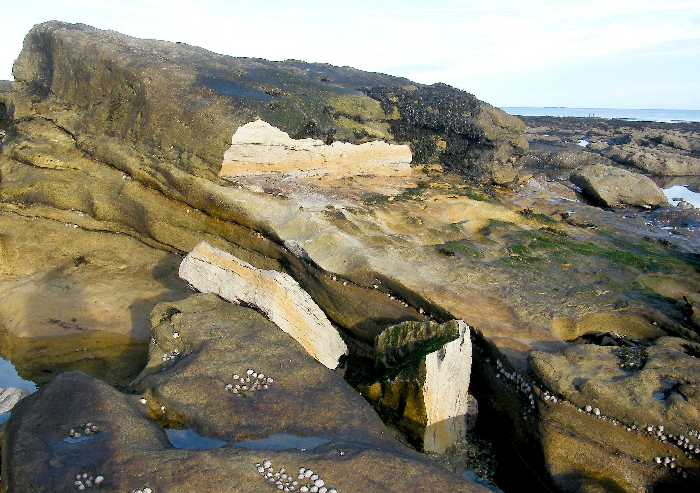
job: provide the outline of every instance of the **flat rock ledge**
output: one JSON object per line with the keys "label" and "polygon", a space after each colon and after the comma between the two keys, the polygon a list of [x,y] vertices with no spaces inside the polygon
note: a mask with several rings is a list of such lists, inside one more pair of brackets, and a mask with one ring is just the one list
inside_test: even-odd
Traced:
{"label": "flat rock ledge", "polygon": [[323,312],[313,300],[307,292],[303,290],[291,276],[277,271],[258,269],[228,253],[201,242],[184,259],[179,270],[180,277],[188,282],[199,291],[205,293],[214,293],[231,302],[255,306],[281,329],[298,341],[311,356],[330,369],[334,369],[338,366],[340,357],[348,352],[346,344]]}
{"label": "flat rock ledge", "polygon": [[225,152],[220,174],[223,179],[229,178],[273,174],[284,174],[298,176],[330,175],[337,176],[369,175],[380,176],[393,176],[410,174],[411,168],[412,154],[408,145],[389,144],[383,141],[367,142],[359,145],[345,142],[335,142],[329,146],[319,139],[292,139],[288,134],[264,121],[256,120],[238,128],[233,135],[231,147]]}

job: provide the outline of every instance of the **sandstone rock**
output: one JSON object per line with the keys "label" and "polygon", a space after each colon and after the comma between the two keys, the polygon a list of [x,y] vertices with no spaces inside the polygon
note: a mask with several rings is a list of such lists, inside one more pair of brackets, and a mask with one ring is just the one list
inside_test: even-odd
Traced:
{"label": "sandstone rock", "polygon": [[[13,69],[19,92],[36,89],[42,95],[52,94],[69,104],[86,109],[92,107],[90,123],[83,128],[99,133],[133,137],[132,142],[142,149],[160,147],[184,169],[217,173],[223,153],[235,129],[259,116],[294,137],[309,137],[360,143],[381,138],[420,147],[424,136],[450,140],[449,150],[442,159],[457,161],[490,160],[496,148],[502,161],[527,146],[520,120],[480,101],[468,93],[445,85],[423,86],[403,78],[322,64],[311,64],[297,61],[273,62],[259,59],[225,57],[187,44],[135,39],[112,31],[102,31],[86,25],[49,22],[34,27],[25,40],[24,47]],[[373,88],[405,92],[408,99],[416,92],[402,89],[410,86],[437,96],[438,105],[413,101],[401,111],[410,122],[397,122],[396,113],[377,104],[382,99]],[[471,132],[443,125],[444,119],[470,122]],[[453,110],[464,100],[469,100],[470,113]],[[399,128],[409,131],[407,135],[395,136]]]}
{"label": "sandstone rock", "polygon": [[17,388],[4,388],[0,390],[0,414],[2,414],[11,411],[18,402],[29,394],[26,390]]}
{"label": "sandstone rock", "polygon": [[684,153],[675,152],[670,148],[651,148],[632,143],[618,146],[612,146],[604,151],[604,155],[617,162],[634,166],[648,173],[659,176],[687,176],[700,174],[700,158]]}
{"label": "sandstone rock", "polygon": [[[532,368],[538,379],[560,399],[556,404],[544,403],[539,408],[544,424],[541,439],[546,460],[554,481],[566,492],[581,488],[592,491],[615,484],[620,491],[643,491],[650,483],[688,492],[697,481],[698,454],[694,450],[700,447],[700,438],[694,432],[700,425],[700,414],[698,404],[700,373],[699,346],[679,338],[663,337],[650,346],[599,346],[591,344],[572,346],[559,355],[534,352],[531,357]],[[656,458],[673,456],[678,473],[656,463]]]}
{"label": "sandstone rock", "polygon": [[411,151],[407,145],[392,145],[381,141],[369,142],[357,145],[351,143],[335,142],[328,146],[320,140],[310,139],[293,139],[286,133],[261,120],[256,120],[238,128],[233,135],[231,147],[226,151],[219,176],[226,178],[272,174],[313,176],[318,175],[347,176],[360,175],[393,176],[410,173]]}
{"label": "sandstone rock", "polygon": [[[178,298],[187,291],[176,284],[179,257],[169,252],[149,247],[136,239],[123,235],[107,233],[84,215],[59,213],[49,218],[34,217],[40,213],[39,208],[0,207],[0,299],[0,325],[9,335],[26,338],[87,335],[96,329],[142,342],[148,339],[148,317],[141,309],[149,310],[159,301]],[[5,350],[11,354],[19,345],[6,346]]]}
{"label": "sandstone rock", "polygon": [[201,292],[214,293],[232,302],[241,302],[257,307],[284,331],[298,341],[317,360],[331,369],[336,368],[342,355],[347,354],[347,347],[324,313],[294,279],[287,274],[269,270],[260,270],[245,262],[223,251],[216,249],[205,243],[200,243],[182,262],[179,272],[180,276]]}
{"label": "sandstone rock", "polygon": [[582,188],[584,192],[596,201],[608,207],[635,206],[659,206],[667,203],[664,193],[652,180],[645,176],[610,166],[596,165],[575,171],[571,175],[571,181]]}
{"label": "sandstone rock", "polygon": [[700,348],[697,344],[678,338],[662,337],[649,347],[639,347],[639,365],[625,365],[625,354],[631,350],[617,347],[588,344],[571,346],[560,355],[546,354],[536,351],[531,355],[532,368],[548,387],[580,407],[590,404],[601,409],[603,413],[628,423],[637,423],[657,426],[662,424],[667,432],[679,435],[700,427],[700,360],[697,355]]}
{"label": "sandstone rock", "polygon": [[[383,435],[383,426],[371,409],[338,375],[311,360],[295,342],[254,310],[227,303],[212,295],[196,295],[180,303],[161,305],[153,311],[154,338],[149,366],[139,383],[147,388],[146,405],[141,404],[137,395],[122,393],[91,377],[75,372],[64,373],[17,406],[4,435],[2,471],[5,487],[14,492],[54,493],[76,491],[76,475],[103,476],[101,491],[133,491],[147,487],[156,492],[220,491],[225,493],[276,490],[279,486],[262,475],[259,470],[267,460],[275,473],[285,468],[295,481],[300,467],[314,470],[328,487],[341,491],[427,491],[436,488],[447,491],[486,492],[486,488],[437,467],[432,461]],[[234,373],[247,366],[268,368],[276,378],[269,388],[243,397],[227,391],[223,385]],[[197,444],[191,449],[174,448],[162,426],[191,426],[205,438],[212,436],[224,438],[221,448],[209,449]],[[88,421],[98,425],[100,433],[78,440],[68,440],[68,430]],[[159,362],[161,352],[178,346],[184,351],[182,361]],[[173,337],[173,330],[179,330],[180,337]],[[277,433],[281,428],[287,435]]]}
{"label": "sandstone rock", "polygon": [[469,328],[463,321],[458,321],[459,331],[458,338],[444,345],[439,349],[425,356],[425,379],[422,388],[427,417],[424,446],[427,451],[444,451],[453,443],[454,437],[464,436],[469,425],[473,426],[477,411],[474,398],[468,394],[472,362],[472,355]]}
{"label": "sandstone rock", "polygon": [[[328,437],[370,443],[384,440],[385,431],[380,420],[367,403],[338,375],[312,359],[300,344],[257,311],[224,301],[213,294],[197,294],[180,302],[157,305],[151,316],[154,341],[150,348],[148,364],[136,381],[136,385],[147,397],[151,411],[158,417],[163,416],[160,407],[166,406],[165,420],[181,421],[186,417],[187,424],[205,435],[227,440],[260,439],[278,433]],[[248,369],[264,374],[266,388],[252,389],[253,383],[244,383],[239,379],[251,379]],[[203,387],[211,390],[202,394]]]}
{"label": "sandstone rock", "polygon": [[387,370],[387,377],[367,390],[368,399],[376,402],[379,407],[397,413],[402,413],[402,426],[420,442],[425,451],[442,453],[457,443],[474,424],[477,412],[476,400],[469,393],[472,360],[469,327],[462,321],[452,321],[441,325],[431,322],[406,322],[388,328],[378,336],[375,346],[379,365]]}

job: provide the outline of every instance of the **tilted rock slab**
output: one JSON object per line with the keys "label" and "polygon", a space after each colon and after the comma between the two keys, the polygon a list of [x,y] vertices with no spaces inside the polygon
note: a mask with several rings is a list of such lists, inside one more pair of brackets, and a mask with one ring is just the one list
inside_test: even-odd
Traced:
{"label": "tilted rock slab", "polygon": [[337,331],[307,292],[302,289],[294,279],[287,274],[271,270],[261,270],[225,252],[212,247],[205,242],[201,242],[184,259],[179,270],[179,276],[203,293],[214,293],[231,302],[241,302],[255,306],[267,315],[269,319],[299,342],[309,354],[321,363],[331,369],[338,367],[339,357],[347,353],[347,347]]}
{"label": "tilted rock slab", "polygon": [[327,146],[323,141],[309,138],[296,140],[291,138],[287,133],[261,120],[256,120],[238,128],[233,135],[231,147],[225,152],[220,174],[224,178],[270,174],[274,173],[294,175],[324,175],[345,176],[360,175],[393,176],[409,174],[412,155],[409,146],[390,144],[383,141],[368,142],[359,145],[345,142],[336,142]]}

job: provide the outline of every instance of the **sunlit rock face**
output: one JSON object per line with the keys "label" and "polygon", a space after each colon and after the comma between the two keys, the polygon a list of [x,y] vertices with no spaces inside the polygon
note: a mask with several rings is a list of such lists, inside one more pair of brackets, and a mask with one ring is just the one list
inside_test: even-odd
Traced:
{"label": "sunlit rock face", "polygon": [[426,451],[442,453],[456,445],[475,424],[478,408],[476,399],[469,393],[472,363],[472,346],[469,327],[463,320],[454,320],[441,324],[433,322],[406,322],[389,327],[378,336],[375,342],[378,366],[384,373],[384,377],[378,382],[367,388],[366,396],[381,409],[401,416],[398,424]]}
{"label": "sunlit rock face", "polygon": [[383,141],[368,142],[358,145],[345,142],[336,142],[327,146],[323,141],[309,138],[303,139],[293,139],[285,132],[261,120],[256,120],[238,128],[233,135],[231,147],[225,152],[220,175],[224,178],[273,174],[281,174],[297,176],[309,176],[320,175],[343,176],[363,175],[390,176],[409,174],[412,155],[409,146],[390,144]]}
{"label": "sunlit rock face", "polygon": [[258,269],[236,257],[202,242],[183,261],[179,270],[179,276],[203,293],[214,293],[229,301],[245,303],[256,307],[264,313],[285,332],[297,340],[312,357],[331,369],[336,369],[341,356],[347,353],[347,347],[337,331],[320,308],[292,277],[285,273],[269,270]]}
{"label": "sunlit rock face", "polygon": [[472,359],[472,349],[469,328],[464,321],[459,320],[457,324],[459,332],[458,338],[444,345],[440,349],[425,356],[425,380],[423,384],[423,394],[427,420],[424,441],[425,451],[443,452],[459,438],[465,435],[469,422],[468,416],[476,414],[476,402],[469,394]]}

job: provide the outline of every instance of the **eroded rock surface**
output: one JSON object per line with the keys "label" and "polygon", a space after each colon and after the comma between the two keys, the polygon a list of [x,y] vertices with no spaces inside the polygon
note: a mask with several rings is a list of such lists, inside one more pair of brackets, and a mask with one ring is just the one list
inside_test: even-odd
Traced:
{"label": "eroded rock surface", "polygon": [[338,367],[339,358],[347,353],[347,347],[324,313],[292,277],[285,273],[269,270],[261,270],[225,252],[216,249],[205,243],[200,243],[183,261],[179,270],[179,276],[203,293],[214,293],[231,302],[248,304],[256,307],[264,313],[285,332],[289,334],[303,346],[310,355],[331,369]]}
{"label": "eroded rock surface", "polygon": [[381,141],[366,142],[358,145],[345,142],[335,142],[329,145],[320,140],[312,139],[293,139],[286,133],[261,120],[256,120],[238,128],[233,135],[231,147],[226,151],[219,176],[226,179],[242,176],[253,176],[271,174],[315,176],[320,175],[345,176],[363,175],[386,176],[397,176],[410,173],[411,151],[407,145],[394,145]]}

